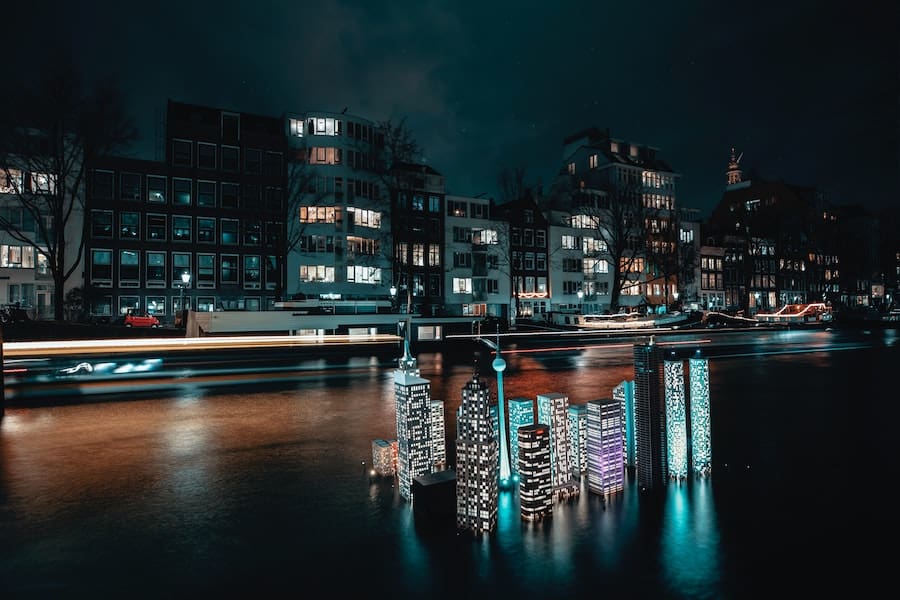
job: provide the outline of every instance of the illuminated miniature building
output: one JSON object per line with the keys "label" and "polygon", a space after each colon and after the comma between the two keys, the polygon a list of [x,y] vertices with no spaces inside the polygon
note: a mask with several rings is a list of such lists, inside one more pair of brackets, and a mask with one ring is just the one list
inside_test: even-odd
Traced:
{"label": "illuminated miniature building", "polygon": [[587,481],[589,490],[595,494],[605,495],[621,491],[624,486],[624,468],[622,438],[622,406],[620,401],[615,399],[590,400],[586,405],[587,459]]}
{"label": "illuminated miniature building", "polygon": [[634,405],[634,381],[629,381],[625,380],[613,388],[612,395],[613,399],[619,401],[622,407],[622,412],[623,454],[625,466],[634,468],[636,455],[635,444]]}
{"label": "illuminated miniature building", "polygon": [[586,425],[586,418],[587,414],[585,405],[571,405],[567,408],[569,424],[568,422],[570,464],[572,471],[572,476],[577,480],[587,469],[587,449],[586,442],[587,438]]}
{"label": "illuminated miniature building", "polygon": [[711,468],[711,444],[709,380],[708,360],[700,356],[698,348],[697,355],[689,360],[690,403],[691,439],[693,471],[703,475],[710,473]]}
{"label": "illuminated miniature building", "polygon": [[414,477],[434,472],[433,441],[431,429],[432,415],[429,381],[420,377],[416,359],[410,355],[408,339],[404,345],[404,355],[399,361],[399,366],[394,372],[394,380],[398,449],[398,460],[397,471],[399,483],[399,491],[402,498],[412,500],[411,485]]}
{"label": "illuminated miniature building", "polygon": [[554,498],[564,497],[578,493],[578,485],[572,476],[572,472],[569,460],[569,443],[567,410],[568,406],[568,395],[553,392],[537,395],[538,422],[548,426],[550,433],[551,461],[551,480]]}
{"label": "illuminated miniature building", "polygon": [[687,432],[683,361],[677,360],[664,360],[665,391],[665,409],[667,468],[669,477],[677,479],[686,477],[688,469],[687,444]]}
{"label": "illuminated miniature building", "polygon": [[541,520],[552,515],[553,496],[551,482],[550,431],[545,424],[530,424],[518,428],[517,433],[519,444],[518,460],[520,513],[522,519],[530,521]]}
{"label": "illuminated miniature building", "polygon": [[372,464],[375,474],[381,476],[393,476],[396,472],[396,464],[394,454],[394,444],[390,441],[382,439],[377,439],[372,441]]}
{"label": "illuminated miniature building", "polygon": [[496,526],[498,506],[498,476],[499,460],[498,443],[492,418],[489,389],[476,372],[462,389],[462,401],[458,414],[456,449],[457,453],[456,474],[456,505],[457,527],[479,533],[491,532]]}
{"label": "illuminated miniature building", "polygon": [[434,470],[438,471],[446,469],[446,444],[445,431],[444,404],[442,400],[432,399],[430,403],[431,433],[433,447],[432,452],[432,458],[434,462]]}
{"label": "illuminated miniature building", "polygon": [[526,398],[514,398],[509,401],[509,420],[510,442],[511,466],[516,474],[518,471],[518,463],[519,459],[518,450],[518,429],[523,426],[534,424],[534,401]]}
{"label": "illuminated miniature building", "polygon": [[665,414],[665,406],[663,396],[663,367],[662,352],[651,336],[650,342],[635,344],[633,348],[634,370],[635,441],[637,483],[642,490],[650,490],[656,487],[664,487],[667,481]]}

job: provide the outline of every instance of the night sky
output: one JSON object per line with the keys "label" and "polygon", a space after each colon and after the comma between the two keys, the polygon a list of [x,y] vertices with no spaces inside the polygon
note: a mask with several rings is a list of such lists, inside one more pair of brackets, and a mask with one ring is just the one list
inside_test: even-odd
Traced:
{"label": "night sky", "polygon": [[529,179],[549,184],[561,164],[562,138],[588,126],[608,127],[614,137],[654,146],[681,176],[677,201],[708,213],[721,197],[730,147],[743,153],[743,172],[820,188],[836,204],[861,203],[873,208],[897,205],[900,174],[900,40],[896,1],[845,3],[812,1],[710,2],[516,2],[323,0],[319,1],[221,1],[143,2],[124,8],[121,2],[34,2],[4,10],[4,45],[13,55],[5,70],[8,79],[30,71],[50,46],[64,46],[91,77],[117,73],[130,99],[143,137],[134,154],[142,158],[155,158],[155,118],[164,113],[166,98],[271,116],[310,110],[342,111],[376,120],[405,118],[425,151],[424,159],[446,176],[448,194],[498,196],[497,175],[502,168],[526,167]]}

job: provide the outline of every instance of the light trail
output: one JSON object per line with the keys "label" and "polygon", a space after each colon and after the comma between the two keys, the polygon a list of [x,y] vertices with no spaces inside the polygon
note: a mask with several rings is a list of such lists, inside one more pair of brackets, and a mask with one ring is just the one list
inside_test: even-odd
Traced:
{"label": "light trail", "polygon": [[[568,351],[592,349],[606,349],[631,348],[635,344],[630,343],[626,344],[598,344],[578,346],[535,348],[513,349],[503,350],[503,354],[520,354],[545,352]],[[703,340],[680,341],[657,343],[657,345],[663,346],[704,344],[711,343],[711,339],[701,339]]]}
{"label": "light trail", "polygon": [[4,358],[20,358],[37,356],[41,357],[80,354],[121,354],[139,352],[166,351],[193,351],[205,349],[225,350],[234,349],[310,347],[323,346],[369,345],[380,345],[397,344],[403,339],[393,334],[372,334],[368,335],[288,336],[243,336],[183,338],[123,339],[69,340],[65,341],[3,342]]}

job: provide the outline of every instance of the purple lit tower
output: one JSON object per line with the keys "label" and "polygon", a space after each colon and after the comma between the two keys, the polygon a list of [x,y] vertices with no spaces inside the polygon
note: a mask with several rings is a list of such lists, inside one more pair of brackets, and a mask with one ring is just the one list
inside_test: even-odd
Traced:
{"label": "purple lit tower", "polygon": [[587,480],[589,491],[596,494],[605,495],[623,490],[625,465],[623,460],[622,407],[621,402],[615,398],[587,401]]}

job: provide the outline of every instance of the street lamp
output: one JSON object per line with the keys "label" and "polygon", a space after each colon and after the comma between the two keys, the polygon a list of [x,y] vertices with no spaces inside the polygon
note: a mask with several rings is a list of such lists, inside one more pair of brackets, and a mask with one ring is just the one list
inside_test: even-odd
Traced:
{"label": "street lamp", "polygon": [[583,290],[579,289],[577,292],[579,307],[579,311],[583,310],[582,309],[582,301],[584,294]]}
{"label": "street lamp", "polygon": [[181,275],[181,279],[182,281],[179,308],[182,315],[181,323],[184,325],[184,318],[186,313],[184,305],[184,295],[185,289],[189,284],[191,279],[191,275],[189,271],[184,271]]}

